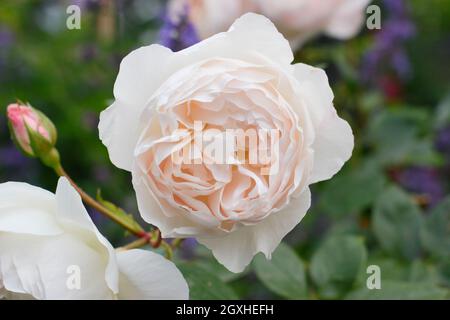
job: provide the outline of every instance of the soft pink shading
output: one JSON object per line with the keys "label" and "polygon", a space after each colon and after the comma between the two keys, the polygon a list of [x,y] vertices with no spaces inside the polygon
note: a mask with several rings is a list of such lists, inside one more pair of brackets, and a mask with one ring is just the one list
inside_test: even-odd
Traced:
{"label": "soft pink shading", "polygon": [[325,34],[330,37],[342,40],[354,37],[360,30],[363,25],[365,14],[365,10],[372,0],[228,0],[224,1],[212,0],[170,0],[169,5],[169,10],[174,20],[187,7],[189,11],[189,16],[201,38],[205,39],[217,33],[226,31],[237,18],[246,13],[253,12],[261,14],[269,18],[276,25],[279,30],[290,42],[292,47],[296,49],[312,38],[320,34]]}
{"label": "soft pink shading", "polygon": [[28,106],[16,103],[8,105],[7,110],[7,116],[12,126],[16,140],[24,150],[29,153],[33,153],[32,149],[30,145],[30,138],[27,129],[31,130],[41,135],[46,139],[50,141],[50,134],[46,128],[42,124],[39,116],[34,109]]}
{"label": "soft pink shading", "polygon": [[[131,172],[140,213],[144,220],[158,227],[164,237],[194,237],[212,251],[217,260],[233,272],[241,272],[259,251],[269,258],[284,236],[300,222],[311,205],[310,184],[329,179],[340,170],[351,155],[354,143],[352,131],[348,123],[339,117],[333,105],[333,94],[324,71],[301,63],[292,64],[293,54],[288,42],[267,18],[256,14],[247,14],[236,20],[227,33],[220,33],[184,50],[175,53],[165,47],[154,45],[138,48],[123,59],[114,87],[115,102],[101,113],[99,128],[101,141],[107,146],[111,160],[117,166]],[[183,164],[172,159],[186,144],[195,150],[195,159],[203,153],[183,130],[195,130],[195,121],[201,121],[207,129],[271,129],[280,133],[278,158],[279,168],[276,174],[263,175],[258,164]]]}

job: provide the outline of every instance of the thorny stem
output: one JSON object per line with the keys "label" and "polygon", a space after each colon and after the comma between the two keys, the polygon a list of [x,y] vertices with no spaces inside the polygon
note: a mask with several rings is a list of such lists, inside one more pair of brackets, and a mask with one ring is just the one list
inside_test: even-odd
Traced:
{"label": "thorny stem", "polygon": [[156,228],[150,232],[146,232],[139,224],[131,224],[121,219],[120,217],[97,201],[83,190],[74,182],[61,165],[60,165],[53,169],[60,176],[66,177],[79,194],[84,202],[99,212],[123,227],[138,238],[138,239],[122,247],[118,248],[118,250],[128,250],[144,246],[148,244],[155,248],[162,246],[166,252],[166,256],[168,259],[172,259],[173,253],[173,249],[176,248],[179,243],[178,239],[175,240],[177,244],[172,246],[166,242],[162,240],[160,230]]}
{"label": "thorny stem", "polygon": [[136,227],[130,225],[124,221],[118,216],[94,199],[78,186],[65,171],[61,166],[55,167],[55,171],[59,176],[63,176],[67,178],[71,184],[76,190],[80,195],[84,202],[99,212],[103,214],[123,227],[134,235],[138,237],[146,237],[146,233],[142,227]]}

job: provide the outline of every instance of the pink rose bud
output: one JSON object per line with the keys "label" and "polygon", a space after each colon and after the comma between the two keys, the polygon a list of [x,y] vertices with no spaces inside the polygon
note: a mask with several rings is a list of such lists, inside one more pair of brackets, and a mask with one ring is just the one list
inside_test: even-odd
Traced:
{"label": "pink rose bud", "polygon": [[10,104],[7,108],[7,116],[9,120],[9,125],[12,136],[18,146],[26,155],[34,157],[43,157],[52,151],[56,142],[56,130],[52,122],[41,112],[29,105],[16,104]]}

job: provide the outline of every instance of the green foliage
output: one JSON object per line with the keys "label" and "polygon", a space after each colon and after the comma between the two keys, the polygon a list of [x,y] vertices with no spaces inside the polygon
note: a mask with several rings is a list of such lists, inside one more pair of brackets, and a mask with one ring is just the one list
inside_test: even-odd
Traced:
{"label": "green foliage", "polygon": [[395,282],[390,282],[384,281],[380,290],[375,289],[371,290],[364,288],[359,289],[352,292],[345,298],[355,300],[415,300],[420,299],[435,300],[444,299],[449,296],[447,290],[440,288],[428,283]]}
{"label": "green foliage", "polygon": [[434,151],[432,142],[424,134],[430,130],[430,117],[426,111],[418,109],[409,109],[407,107],[398,109],[387,109],[376,114],[369,125],[368,129],[367,140],[375,149],[376,153],[374,158],[384,165],[415,164],[413,165],[432,164],[439,163],[440,159],[438,154]]}
{"label": "green foliage", "polygon": [[320,196],[320,206],[323,211],[332,215],[337,218],[341,218],[346,215],[354,213],[358,213],[370,206],[375,200],[378,195],[382,190],[385,183],[385,178],[380,167],[373,162],[367,162],[360,166],[356,167],[351,170],[347,170],[339,174],[326,184]]}
{"label": "green foliage", "polygon": [[133,216],[134,215],[129,214],[122,209],[111,202],[104,200],[101,194],[101,190],[98,190],[97,193],[96,200],[116,216],[118,220],[122,221],[125,225],[129,226],[131,229],[143,232],[145,231],[136,221]]}
{"label": "green foliage", "polygon": [[432,254],[441,257],[450,256],[450,197],[448,197],[435,208],[431,212],[426,218],[421,230],[420,234],[423,246]]}
{"label": "green foliage", "polygon": [[261,253],[254,259],[254,268],[257,276],[264,284],[267,288],[282,297],[289,299],[305,299],[307,296],[307,284],[304,264],[292,248],[287,245],[282,243],[275,251],[272,255],[271,260],[267,260]]}
{"label": "green foliage", "polygon": [[231,287],[230,287],[215,274],[204,268],[196,264],[184,263],[182,264],[178,264],[179,269],[183,274],[188,284],[190,291],[190,299],[195,300],[223,299],[226,300],[238,298],[236,294]]}
{"label": "green foliage", "polygon": [[357,276],[365,265],[367,258],[367,252],[362,238],[351,236],[335,236],[326,240],[313,255],[310,268],[311,276],[318,289],[318,293],[321,298],[331,299],[340,297],[353,286],[357,278]]}
{"label": "green foliage", "polygon": [[419,233],[422,219],[420,209],[412,200],[409,196],[400,189],[392,185],[379,197],[375,204],[373,212],[373,231],[382,248],[391,254],[399,256],[408,259],[412,259],[418,256],[420,248],[420,244]]}

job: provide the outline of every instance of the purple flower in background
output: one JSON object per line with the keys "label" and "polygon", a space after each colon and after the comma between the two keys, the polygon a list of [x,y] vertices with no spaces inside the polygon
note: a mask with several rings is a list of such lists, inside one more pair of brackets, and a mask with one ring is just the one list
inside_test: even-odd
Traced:
{"label": "purple flower in background", "polygon": [[10,48],[14,42],[15,38],[13,33],[8,27],[4,26],[0,26],[0,79],[1,79],[4,72],[3,70],[7,64],[7,60],[8,54]]}
{"label": "purple flower in background", "polygon": [[185,238],[181,245],[182,250],[180,250],[180,254],[183,259],[187,260],[191,260],[195,257],[195,253],[197,246],[198,248],[198,243],[195,238]]}
{"label": "purple flower in background", "polygon": [[[448,182],[450,177],[450,125],[439,130],[435,141],[435,146],[436,150],[442,154],[444,156],[445,162],[442,169],[442,175],[444,176],[443,180]],[[450,185],[447,184],[448,188]]]}
{"label": "purple flower in background", "polygon": [[94,166],[93,171],[93,176],[95,180],[96,181],[102,183],[108,182],[109,181],[111,177],[111,173],[109,169],[107,167],[100,165],[96,165],[98,166]]}
{"label": "purple flower in background", "polygon": [[93,221],[96,225],[101,225],[107,221],[109,220],[103,215],[96,210],[92,208],[87,206],[86,208],[89,215]]}
{"label": "purple flower in background", "polygon": [[189,19],[189,7],[185,6],[183,10],[176,14],[172,14],[167,11],[164,15],[163,20],[163,25],[159,33],[159,43],[173,50],[174,51],[178,51],[188,47],[200,41],[197,32],[194,26]]}
{"label": "purple flower in background", "polygon": [[85,111],[82,116],[81,121],[82,124],[84,128],[90,131],[96,131],[98,126],[99,118],[98,114],[92,111]]}
{"label": "purple flower in background", "polygon": [[450,158],[450,126],[442,129],[438,132],[437,137],[435,144],[437,150],[445,155]]}
{"label": "purple flower in background", "polygon": [[85,9],[90,10],[94,10],[98,8],[100,4],[100,0],[72,0],[72,4],[75,5],[79,6],[81,10]]}
{"label": "purple flower in background", "polygon": [[28,163],[29,162],[27,158],[23,155],[21,153],[15,146],[8,145],[0,148],[0,152],[1,166],[4,167],[11,169],[19,169],[25,167]]}
{"label": "purple flower in background", "polygon": [[439,172],[434,168],[424,167],[420,167],[416,166],[399,170],[395,175],[395,180],[404,188],[409,191],[426,197],[427,201],[430,206],[433,206],[440,202],[444,196],[444,192],[442,184],[439,178]]}
{"label": "purple flower in background", "polygon": [[98,47],[94,44],[84,44],[80,49],[80,59],[84,62],[88,62],[93,60],[97,57],[98,53]]}
{"label": "purple flower in background", "polygon": [[0,26],[0,49],[2,50],[6,49],[10,47],[14,41],[14,35],[8,28],[4,26]]}
{"label": "purple flower in background", "polygon": [[389,72],[394,74],[398,79],[405,80],[410,76],[411,71],[410,62],[406,51],[404,47],[406,41],[407,41],[415,35],[415,26],[410,17],[404,0],[384,0],[383,3],[389,17],[382,23],[382,29],[376,32],[374,44],[363,59],[362,72],[362,77],[365,82],[370,83],[378,82],[384,73]]}

